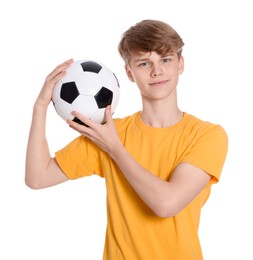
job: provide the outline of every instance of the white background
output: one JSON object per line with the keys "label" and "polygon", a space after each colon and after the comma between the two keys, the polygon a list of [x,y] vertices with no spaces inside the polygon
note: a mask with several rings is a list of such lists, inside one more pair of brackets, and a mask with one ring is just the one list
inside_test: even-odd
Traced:
{"label": "white background", "polygon": [[[202,219],[199,232],[205,260],[244,259],[253,259],[252,242],[252,197],[252,149],[253,145],[252,134],[253,130],[252,117],[252,66],[253,50],[252,25],[253,23],[251,1],[215,0],[210,1],[196,0],[189,1],[147,0],[123,1],[118,0],[96,1],[39,1],[25,0],[1,1],[0,8],[0,67],[1,127],[0,230],[0,259],[7,260],[21,259],[32,260],[83,259],[98,260],[102,258],[106,220],[106,198],[104,180],[98,177],[84,178],[39,191],[30,190],[24,183],[25,154],[33,104],[47,75],[55,66],[69,58],[80,59],[91,58],[104,63],[115,72],[121,85],[121,100],[114,117],[121,117],[132,113],[141,108],[139,95],[135,85],[129,82],[125,75],[123,63],[117,51],[117,47],[121,34],[132,25],[143,19],[158,19],[166,21],[174,27],[182,37],[185,43],[183,54],[185,58],[185,71],[180,80],[178,88],[180,108],[201,118],[223,125],[229,135],[229,152],[219,184],[213,186],[211,196],[202,211]],[[76,133],[69,128],[50,106],[48,114],[47,133],[52,155],[75,137]]]}

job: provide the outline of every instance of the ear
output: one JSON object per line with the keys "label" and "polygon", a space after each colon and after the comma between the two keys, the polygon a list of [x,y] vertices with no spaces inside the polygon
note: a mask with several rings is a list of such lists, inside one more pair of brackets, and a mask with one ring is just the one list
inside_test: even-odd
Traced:
{"label": "ear", "polygon": [[126,65],[125,68],[126,73],[130,81],[134,82],[134,79],[131,72],[130,68]]}
{"label": "ear", "polygon": [[184,70],[184,59],[182,55],[181,56],[179,60],[179,74],[182,74]]}

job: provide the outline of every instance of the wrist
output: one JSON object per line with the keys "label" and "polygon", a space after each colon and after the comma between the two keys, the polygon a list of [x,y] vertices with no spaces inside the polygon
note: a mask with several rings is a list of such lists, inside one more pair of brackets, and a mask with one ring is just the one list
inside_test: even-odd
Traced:
{"label": "wrist", "polygon": [[33,108],[34,112],[41,112],[39,111],[43,112],[47,111],[48,105],[45,104],[38,99],[37,99],[35,103],[34,104]]}
{"label": "wrist", "polygon": [[112,159],[116,162],[120,159],[124,158],[126,153],[127,153],[126,149],[125,148],[121,142],[119,142],[119,143],[113,146],[112,147],[110,150],[109,154]]}

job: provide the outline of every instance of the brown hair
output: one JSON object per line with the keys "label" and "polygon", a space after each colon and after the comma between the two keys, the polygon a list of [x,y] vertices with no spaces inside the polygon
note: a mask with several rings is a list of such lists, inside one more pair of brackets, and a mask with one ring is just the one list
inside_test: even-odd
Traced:
{"label": "brown hair", "polygon": [[181,56],[182,50],[184,43],[179,35],[171,26],[164,22],[156,20],[144,20],[131,27],[123,34],[118,46],[118,50],[125,63],[128,64],[132,55],[134,54],[138,54],[142,52],[149,52],[154,51],[161,55],[169,53],[177,53],[179,58]]}

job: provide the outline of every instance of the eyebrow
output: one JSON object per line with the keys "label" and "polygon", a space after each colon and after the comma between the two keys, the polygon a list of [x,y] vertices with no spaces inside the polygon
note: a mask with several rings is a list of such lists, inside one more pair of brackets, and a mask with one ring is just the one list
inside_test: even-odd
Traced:
{"label": "eyebrow", "polygon": [[[136,58],[134,61],[135,63],[140,62],[144,62],[149,60],[149,57],[145,58]],[[164,58],[172,56],[175,56],[177,54],[175,53],[172,53],[168,54],[165,55],[160,57]]]}
{"label": "eyebrow", "polygon": [[133,61],[135,62],[143,62],[149,60],[149,58],[142,58],[138,59],[138,58]]}

